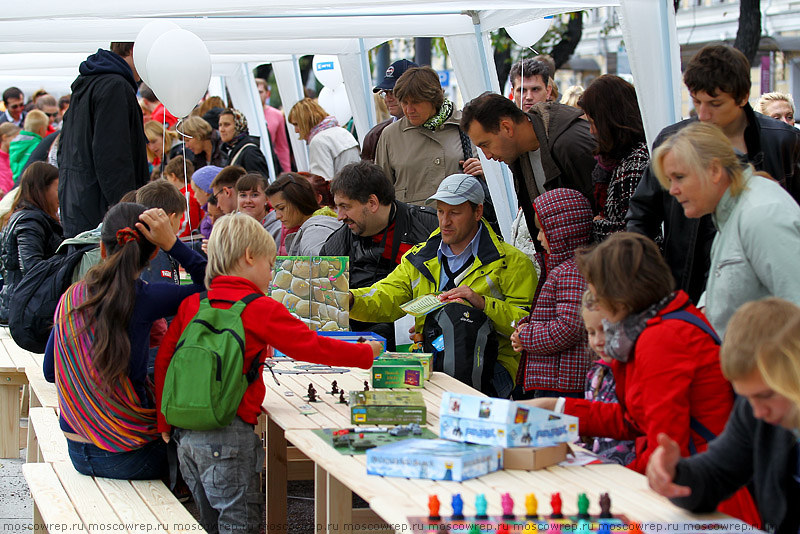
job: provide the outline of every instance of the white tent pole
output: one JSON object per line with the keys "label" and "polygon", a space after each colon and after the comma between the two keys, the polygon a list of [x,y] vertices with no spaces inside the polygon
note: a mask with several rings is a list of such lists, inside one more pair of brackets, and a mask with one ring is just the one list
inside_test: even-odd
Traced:
{"label": "white tent pole", "polygon": [[[377,123],[376,114],[374,107],[374,102],[371,84],[371,74],[368,55],[363,38],[359,38],[359,45],[361,60],[362,70],[363,88],[366,102],[368,102],[367,107],[367,118],[370,128],[374,127]],[[364,138],[367,132],[359,133],[359,137]]]}
{"label": "white tent pole", "polygon": [[281,98],[284,114],[287,119],[287,127],[297,169],[303,171],[308,171],[308,155],[306,143],[297,136],[292,125],[288,123],[289,112],[295,104],[305,96],[299,68],[298,56],[293,55],[290,60],[273,61],[272,65],[276,81]]}

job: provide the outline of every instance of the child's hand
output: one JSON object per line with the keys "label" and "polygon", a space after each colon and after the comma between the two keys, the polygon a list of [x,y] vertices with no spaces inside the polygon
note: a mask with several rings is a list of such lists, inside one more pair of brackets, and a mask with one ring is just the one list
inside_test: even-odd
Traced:
{"label": "child's hand", "polygon": [[201,245],[201,249],[206,256],[207,256],[208,252],[208,239],[203,239]]}
{"label": "child's hand", "polygon": [[373,358],[377,358],[377,357],[384,352],[383,344],[377,341],[369,341],[368,344],[372,349],[373,353]]}
{"label": "child's hand", "polygon": [[520,338],[520,334],[521,328],[525,325],[519,325],[511,335],[510,338],[511,344],[514,351],[519,353],[523,351],[522,344]]}
{"label": "child's hand", "polygon": [[165,443],[169,443],[170,439],[170,432],[162,432],[161,435],[162,439]]}
{"label": "child's hand", "polygon": [[136,226],[143,235],[152,243],[165,251],[169,251],[174,245],[177,239],[169,217],[162,208],[152,208],[147,210],[140,215],[140,222],[136,222]]}

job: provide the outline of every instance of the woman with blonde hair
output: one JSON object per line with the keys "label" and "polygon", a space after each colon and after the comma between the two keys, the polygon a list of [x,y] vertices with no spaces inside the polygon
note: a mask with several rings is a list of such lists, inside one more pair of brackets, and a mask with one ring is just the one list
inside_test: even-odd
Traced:
{"label": "woman with blonde hair", "polygon": [[771,342],[766,343],[757,353],[757,365],[765,383],[773,390],[793,403],[793,407],[787,410],[781,420],[781,425],[793,431],[800,443],[800,311],[796,307],[789,321]]}
{"label": "woman with blonde hair", "polygon": [[306,98],[296,103],[289,112],[288,119],[301,139],[307,141],[309,152],[309,172],[322,176],[327,180],[331,180],[345,165],[360,161],[359,145],[355,138],[346,130],[340,126],[336,118],[323,109],[314,99]]}
{"label": "woman with blonde hair", "polygon": [[795,107],[792,96],[788,94],[776,92],[762,94],[758,101],[755,111],[762,114],[783,122],[791,126],[795,126]]}
{"label": "woman with blonde hair", "polygon": [[188,148],[194,156],[192,161],[196,170],[207,165],[213,165],[222,167],[224,156],[221,150],[222,142],[219,132],[213,129],[211,125],[205,120],[199,117],[193,116],[188,116],[178,128],[188,137],[184,138],[187,150]]}
{"label": "woman with blonde hair", "polygon": [[147,141],[147,152],[148,160],[151,166],[151,171],[158,170],[162,175],[164,168],[170,159],[180,154],[181,146],[178,133],[173,130],[165,130],[160,122],[156,121],[149,121],[144,124],[144,130]]}
{"label": "woman with blonde hair", "polygon": [[694,123],[667,139],[654,153],[653,166],[659,182],[681,205],[687,218],[698,218],[710,213],[718,232],[713,241],[706,289],[701,301],[705,306],[705,315],[719,334],[723,335],[729,320],[738,307],[747,302],[774,295],[800,305],[800,278],[795,273],[800,260],[800,207],[778,183],[739,160],[728,138],[715,126],[704,123]]}

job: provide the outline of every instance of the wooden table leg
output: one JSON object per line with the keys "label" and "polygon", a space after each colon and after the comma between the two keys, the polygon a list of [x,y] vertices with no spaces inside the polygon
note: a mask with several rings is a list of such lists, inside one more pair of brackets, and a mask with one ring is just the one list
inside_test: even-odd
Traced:
{"label": "wooden table leg", "polygon": [[352,530],[352,493],[350,489],[328,473],[328,489],[327,510],[328,532],[337,533],[345,531]]}
{"label": "wooden table leg", "polygon": [[266,525],[268,533],[286,532],[288,528],[287,521],[287,444],[284,434],[284,430],[274,422],[271,418],[267,417],[266,442]]}
{"label": "wooden table leg", "polygon": [[328,520],[327,512],[328,502],[328,473],[315,462],[315,532],[327,532]]}
{"label": "wooden table leg", "polygon": [[18,383],[8,384],[0,383],[0,458],[19,458],[20,452],[19,448],[20,430],[20,392]]}

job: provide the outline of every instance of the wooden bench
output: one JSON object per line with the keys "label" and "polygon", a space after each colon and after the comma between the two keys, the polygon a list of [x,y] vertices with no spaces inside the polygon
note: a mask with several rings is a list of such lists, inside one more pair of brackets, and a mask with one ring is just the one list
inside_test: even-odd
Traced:
{"label": "wooden bench", "polygon": [[26,368],[26,376],[28,381],[29,397],[29,419],[27,431],[27,462],[32,462],[43,461],[37,457],[38,452],[37,433],[34,429],[33,418],[32,413],[39,408],[46,408],[54,413],[58,413],[58,398],[56,385],[45,380],[41,366]]}
{"label": "wooden bench", "polygon": [[82,475],[75,470],[69,459],[66,439],[60,428],[56,411],[50,407],[35,407],[30,410],[30,425],[35,435],[35,448],[29,446],[37,463],[26,463],[23,467],[23,472],[34,500],[33,528],[50,531],[85,531],[146,532],[157,531],[183,534],[187,531],[204,531],[200,525],[160,480],[134,481],[116,480]]}
{"label": "wooden bench", "polygon": [[20,446],[20,387],[27,385],[26,368],[41,365],[38,360],[33,354],[18,347],[11,338],[7,328],[0,328],[0,458],[18,458]]}

